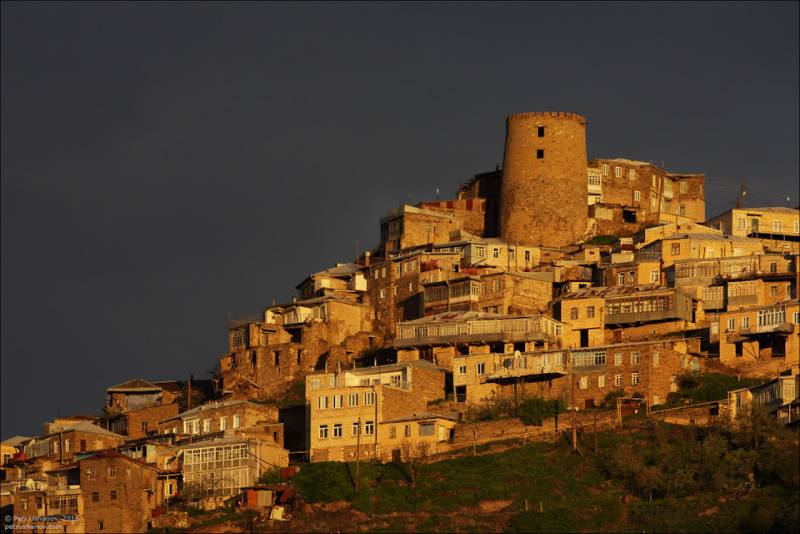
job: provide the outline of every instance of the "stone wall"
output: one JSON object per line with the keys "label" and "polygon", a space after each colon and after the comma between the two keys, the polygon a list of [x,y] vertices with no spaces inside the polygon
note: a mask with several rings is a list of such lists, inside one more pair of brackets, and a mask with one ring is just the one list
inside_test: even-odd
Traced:
{"label": "stone wall", "polygon": [[126,428],[126,434],[130,439],[134,439],[146,436],[148,433],[157,431],[159,422],[166,419],[176,416],[179,412],[179,408],[178,403],[149,407],[138,410],[129,411],[123,416],[127,419]]}
{"label": "stone wall", "polygon": [[118,456],[106,457],[99,456],[80,461],[81,477],[81,491],[84,502],[84,516],[86,532],[146,532],[151,509],[161,504],[160,486],[157,482],[157,469]]}
{"label": "stone wall", "polygon": [[585,124],[585,118],[571,113],[537,112],[517,114],[508,117],[501,190],[500,221],[500,232],[503,239],[510,243],[559,247],[574,243],[585,233],[587,224],[586,200],[588,195]]}

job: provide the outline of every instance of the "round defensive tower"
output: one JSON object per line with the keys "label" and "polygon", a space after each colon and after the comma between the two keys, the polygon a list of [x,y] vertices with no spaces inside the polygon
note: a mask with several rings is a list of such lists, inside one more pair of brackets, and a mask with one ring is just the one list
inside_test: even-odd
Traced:
{"label": "round defensive tower", "polygon": [[560,112],[529,112],[508,116],[502,177],[499,226],[502,239],[511,243],[557,247],[569,245],[584,234],[587,224],[587,184],[586,119],[578,114]]}

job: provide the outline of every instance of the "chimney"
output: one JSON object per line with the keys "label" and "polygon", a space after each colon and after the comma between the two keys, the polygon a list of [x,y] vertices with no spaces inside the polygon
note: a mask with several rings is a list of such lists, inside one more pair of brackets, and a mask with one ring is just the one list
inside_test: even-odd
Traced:
{"label": "chimney", "polygon": [[364,266],[368,267],[370,264],[370,251],[365,251],[364,260]]}

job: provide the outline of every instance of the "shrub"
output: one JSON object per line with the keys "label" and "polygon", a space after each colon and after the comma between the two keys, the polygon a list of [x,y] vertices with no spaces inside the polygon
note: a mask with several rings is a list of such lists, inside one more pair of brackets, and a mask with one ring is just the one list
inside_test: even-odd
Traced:
{"label": "shrub", "polygon": [[519,405],[516,411],[517,415],[524,424],[540,426],[545,418],[553,417],[567,409],[564,401],[559,399],[549,400],[535,397],[526,400]]}

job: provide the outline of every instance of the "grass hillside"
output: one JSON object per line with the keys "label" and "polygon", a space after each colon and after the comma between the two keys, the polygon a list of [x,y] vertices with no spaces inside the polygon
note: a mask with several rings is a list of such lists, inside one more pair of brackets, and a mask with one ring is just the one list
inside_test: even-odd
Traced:
{"label": "grass hillside", "polygon": [[591,433],[582,436],[582,455],[572,454],[568,442],[531,444],[499,452],[429,463],[420,467],[415,489],[411,487],[408,465],[361,463],[359,492],[353,491],[354,464],[328,462],[305,465],[293,482],[302,498],[320,511],[299,512],[289,528],[294,531],[449,532],[453,531],[582,532],[748,532],[799,531],[800,463],[797,434],[777,428],[764,417],[754,419],[743,432],[724,428],[690,428],[646,421],[633,428],[600,433],[598,455],[593,454]]}

